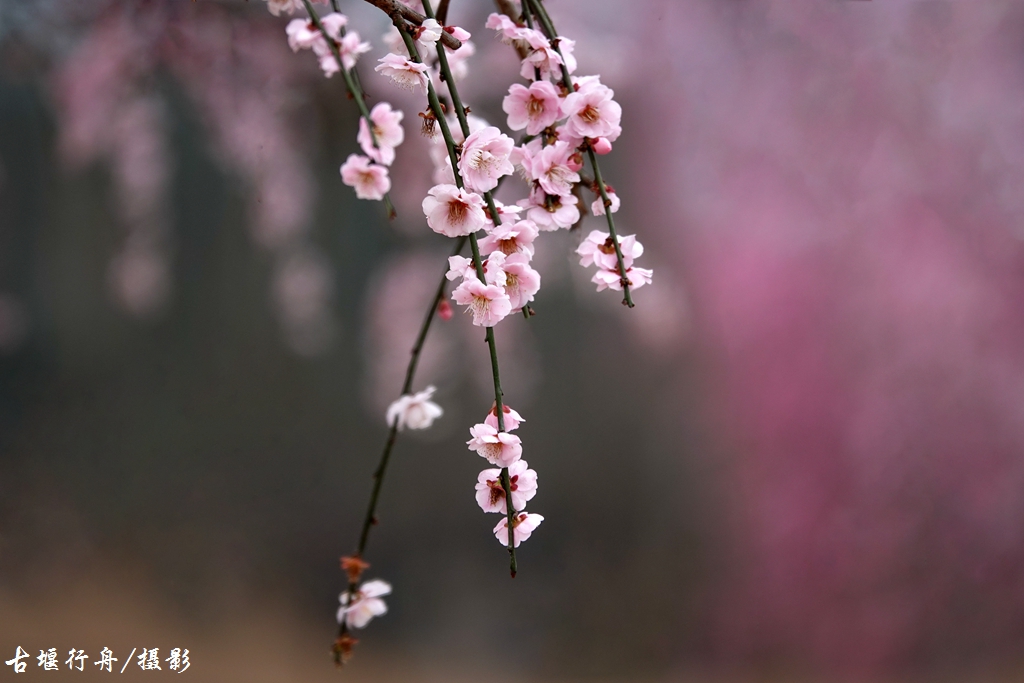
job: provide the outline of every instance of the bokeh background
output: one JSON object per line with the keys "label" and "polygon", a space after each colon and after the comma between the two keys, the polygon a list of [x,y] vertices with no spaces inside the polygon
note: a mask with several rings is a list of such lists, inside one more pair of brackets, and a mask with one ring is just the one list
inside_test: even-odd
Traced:
{"label": "bokeh background", "polygon": [[[506,558],[472,496],[480,461],[462,445],[491,402],[486,348],[464,315],[434,326],[416,386],[435,384],[446,415],[430,431],[401,436],[366,559],[395,587],[388,615],[371,623],[343,677],[353,681],[1013,681],[1024,675],[1024,5],[1014,0],[549,0],[559,31],[578,41],[579,74],[600,73],[624,107],[624,134],[603,169],[623,200],[618,222],[642,241],[655,279],[627,312],[613,292],[596,293],[572,255],[580,234],[543,234],[535,262],[544,279],[533,320],[511,317],[496,330],[508,401],[529,420],[519,431],[541,487],[531,509],[547,519],[520,552],[521,576],[509,581]],[[194,680],[337,681],[330,658],[342,556],[353,548],[385,428],[382,413],[401,385],[406,355],[450,245],[425,227],[418,203],[431,183],[426,143],[415,133],[421,103],[371,72],[387,19],[367,3],[345,0],[342,9],[375,49],[359,67],[371,101],[390,100],[405,111],[407,136],[393,171],[397,221],[341,184],[337,166],[355,149],[356,114],[339,78],[323,79],[310,53],[292,54],[263,1],[0,0],[0,655],[36,651],[70,649],[190,648]],[[477,113],[502,126],[501,97],[518,72],[514,54],[482,27],[490,4],[453,0],[450,19],[473,32],[477,53],[461,92]],[[517,180],[502,189],[509,201],[524,193]]]}

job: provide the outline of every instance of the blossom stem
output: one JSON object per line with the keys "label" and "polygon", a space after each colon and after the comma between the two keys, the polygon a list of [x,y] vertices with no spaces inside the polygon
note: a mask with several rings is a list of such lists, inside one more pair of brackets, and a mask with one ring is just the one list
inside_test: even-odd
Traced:
{"label": "blossom stem", "polygon": [[[356,551],[354,556],[360,558],[364,555],[368,541],[370,530],[376,521],[376,510],[382,486],[398,431],[398,420],[390,428],[379,463],[373,475],[374,482]],[[416,371],[424,343],[440,303],[444,299],[447,283],[447,266],[430,303],[412,349],[402,389],[401,395],[410,395]],[[359,587],[359,580],[349,582],[345,607],[349,606]],[[451,255],[458,256],[463,251],[467,238],[459,237]],[[347,633],[347,622],[343,619],[339,628],[339,638]],[[341,651],[335,651],[335,662],[341,664]]]}
{"label": "blossom stem", "polygon": [[[620,281],[623,291],[623,304],[631,308],[635,306],[631,297],[629,281],[614,223],[612,212],[610,208],[611,204],[596,156],[591,146],[587,145],[588,156],[594,170],[595,180],[605,207],[605,215],[609,230],[609,234],[615,250],[619,271]],[[540,23],[554,50],[562,57],[561,51],[556,39],[558,35],[548,14],[543,5],[543,0],[523,0],[524,5],[529,5],[533,13]],[[561,68],[563,84],[571,94],[574,90],[572,79],[563,57]]]}
{"label": "blossom stem", "polygon": [[[447,146],[457,187],[462,188],[463,182],[458,166],[458,153],[432,82],[428,81],[427,86],[429,103],[439,124]],[[437,51],[442,78],[446,84],[465,140],[470,134],[466,113],[454,81],[444,50],[441,46]],[[495,337],[493,327],[487,327],[485,335],[489,349],[494,387],[495,405],[499,431],[505,432],[503,394],[501,386]],[[501,479],[506,496],[506,512],[508,528],[508,540],[507,547],[510,557],[510,574],[514,578],[517,572],[513,525],[515,510],[512,502],[510,476],[507,468],[502,468]],[[418,50],[403,19],[394,13],[392,19],[402,36],[412,60],[422,63]],[[481,256],[476,235],[471,233],[469,237],[474,267],[480,282],[486,282]],[[487,191],[484,195],[494,226],[500,225],[501,221],[491,193]],[[433,18],[430,0],[423,0],[423,7],[427,17]]]}
{"label": "blossom stem", "polygon": [[[318,14],[313,7],[310,0],[302,0],[306,10],[312,21],[324,38],[330,48],[345,81],[346,87],[352,99],[354,99],[361,116],[365,120],[373,146],[379,149],[378,141],[374,132],[374,125],[367,107],[364,94],[358,83],[353,70],[346,69],[337,42],[331,38],[325,29]],[[389,218],[394,219],[397,215],[388,193],[385,193],[383,199],[384,205]],[[338,9],[336,0],[332,0],[332,7],[336,13]],[[345,28],[341,28],[342,34]]]}

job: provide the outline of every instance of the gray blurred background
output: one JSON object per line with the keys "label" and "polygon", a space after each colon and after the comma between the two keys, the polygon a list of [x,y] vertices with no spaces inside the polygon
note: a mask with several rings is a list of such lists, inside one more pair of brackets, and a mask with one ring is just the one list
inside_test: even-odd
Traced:
{"label": "gray blurred background", "polygon": [[[578,41],[579,74],[600,73],[622,104],[624,135],[601,165],[622,199],[621,230],[642,240],[655,280],[627,311],[613,292],[596,293],[572,251],[603,219],[588,217],[580,233],[541,234],[534,263],[544,278],[534,318],[511,317],[496,329],[507,401],[528,419],[518,433],[541,487],[530,508],[547,519],[520,551],[520,577],[508,579],[506,555],[472,496],[481,461],[463,445],[491,403],[489,368],[481,334],[460,312],[431,331],[416,388],[435,383],[445,415],[430,431],[401,435],[369,546],[370,576],[393,583],[388,615],[370,623],[344,676],[353,680],[634,681],[1017,680],[1024,670],[1024,186],[1024,5],[1007,1],[646,0],[633,3],[549,1],[559,31]],[[264,2],[0,0],[0,655],[37,650],[113,649],[189,647],[197,680],[333,680],[334,613],[344,580],[337,558],[353,550],[385,430],[383,412],[399,391],[409,348],[451,246],[425,226],[418,204],[431,184],[426,142],[415,133],[422,102],[372,72],[388,20],[369,4],[346,0],[341,9],[374,49],[358,66],[371,103],[387,99],[405,112],[406,139],[392,172],[397,221],[341,183],[337,168],[356,147],[357,114],[339,78],[323,79],[310,53],[293,54]],[[504,128],[501,100],[519,70],[514,54],[482,26],[491,5],[453,0],[450,20],[472,31],[477,52],[461,92],[476,113]],[[518,179],[501,188],[506,202],[526,193]]]}

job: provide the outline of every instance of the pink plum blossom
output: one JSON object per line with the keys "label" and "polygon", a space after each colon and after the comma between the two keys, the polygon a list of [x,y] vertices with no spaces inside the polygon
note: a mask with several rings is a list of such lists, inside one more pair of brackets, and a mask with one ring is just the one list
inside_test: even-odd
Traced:
{"label": "pink plum blossom", "polygon": [[517,24],[510,18],[506,15],[497,13],[491,13],[488,18],[485,24],[486,28],[498,31],[502,42],[509,44],[515,41],[524,39],[524,31],[529,30],[524,27]]}
{"label": "pink plum blossom", "polygon": [[488,253],[499,251],[507,255],[522,253],[532,258],[534,251],[534,242],[539,233],[536,224],[529,219],[516,222],[505,222],[496,227],[487,230],[487,235],[479,240],[479,247],[482,252]]}
{"label": "pink plum blossom", "polygon": [[297,9],[301,10],[303,7],[302,0],[268,0],[268,9],[273,16],[280,16],[281,13],[286,13],[290,15]]}
{"label": "pink plum blossom", "polygon": [[460,278],[471,278],[476,277],[475,268],[472,259],[458,255],[449,256],[449,269],[446,274],[446,277],[450,282]]}
{"label": "pink plum blossom", "polygon": [[610,140],[605,137],[600,137],[593,141],[592,146],[595,153],[599,155],[606,155],[612,151],[612,145]]}
{"label": "pink plum blossom", "polygon": [[348,607],[344,606],[348,598],[348,592],[341,593],[339,599],[342,604],[337,613],[337,621],[341,624],[343,619],[348,628],[364,628],[373,617],[384,615],[387,611],[387,607],[381,597],[390,594],[392,589],[390,584],[382,580],[377,579],[363,583],[357,591]]}
{"label": "pink plum blossom", "polygon": [[495,199],[493,202],[500,218],[505,221],[510,220],[516,220],[516,216],[523,211],[522,207],[515,205],[506,205]]}
{"label": "pink plum blossom", "polygon": [[[590,281],[597,285],[597,291],[601,291],[607,288],[617,291],[622,291],[622,283],[617,266],[615,269],[599,269]],[[626,275],[631,289],[637,289],[646,284],[651,284],[653,273],[652,269],[647,269],[635,267],[627,267]]]}
{"label": "pink plum blossom", "polygon": [[[518,428],[525,420],[518,412],[506,405],[503,405],[503,419],[505,431],[510,432]],[[498,425],[496,406],[492,405],[492,408],[485,419],[485,424],[498,429]]]}
{"label": "pink plum blossom", "polygon": [[[455,184],[455,178],[448,150],[442,136],[436,134],[431,136],[434,143],[430,146],[429,153],[435,168],[433,178],[435,184]],[[475,133],[487,127],[488,123],[480,117],[471,114],[467,116],[470,133]],[[460,126],[454,118],[449,118],[448,123],[453,140],[457,145],[465,141]]]}
{"label": "pink plum blossom", "polygon": [[530,183],[535,179],[532,176],[532,159],[542,151],[544,143],[542,139],[538,137],[518,147],[514,147],[510,154],[510,160],[517,169],[525,182]]}
{"label": "pink plum blossom", "polygon": [[486,192],[496,188],[499,178],[513,172],[514,168],[508,157],[514,146],[513,140],[499,131],[496,127],[488,126],[470,135],[465,141],[458,166],[467,187],[477,192]]}
{"label": "pink plum blossom", "polygon": [[557,78],[561,73],[561,65],[565,65],[570,74],[576,70],[576,60],[572,53],[576,42],[563,37],[558,37],[558,44],[562,54],[551,47],[551,43],[543,33],[528,28],[520,30],[519,38],[526,41],[531,50],[522,63],[520,74],[525,79],[534,80],[539,73],[539,80],[546,80],[554,73]]}
{"label": "pink plum blossom", "polygon": [[[464,44],[470,39],[472,34],[468,31],[458,26],[449,26],[444,28],[444,31],[449,33],[457,40]],[[458,52],[459,50],[454,51]]]}
{"label": "pink plum blossom", "polygon": [[351,70],[355,65],[359,55],[371,51],[371,43],[362,41],[357,31],[349,31],[339,42],[339,49],[345,69]]}
{"label": "pink plum blossom", "polygon": [[[606,185],[606,193],[611,204],[610,209],[612,213],[617,212],[620,207],[620,200],[617,194],[611,187]],[[591,213],[596,216],[605,215],[605,207],[603,198],[599,195],[591,204]]]}
{"label": "pink plum blossom", "polygon": [[580,218],[577,198],[572,194],[560,197],[546,194],[538,188],[534,188],[527,199],[520,200],[516,202],[527,209],[527,218],[535,223],[539,231],[552,231],[561,228],[568,228],[575,224]]}
{"label": "pink plum blossom", "polygon": [[440,184],[431,188],[422,203],[422,208],[427,220],[428,226],[437,233],[450,237],[470,235],[483,228],[487,222],[487,217],[484,211],[484,200],[480,195],[450,184]]}
{"label": "pink plum blossom", "polygon": [[[482,263],[486,284],[504,287],[506,283],[506,274],[503,269],[504,261],[504,253],[491,253]],[[449,257],[449,269],[445,277],[450,281],[460,278],[478,279],[474,263],[471,258],[456,255]]]}
{"label": "pink plum blossom", "polygon": [[[505,492],[500,480],[501,474],[501,469],[486,469],[479,474],[476,486],[476,500],[484,512],[505,513],[507,509],[505,499]],[[523,510],[527,504],[537,493],[537,472],[528,468],[528,463],[521,459],[508,466],[513,510]]]}
{"label": "pink plum blossom", "polygon": [[348,19],[345,15],[335,12],[321,16],[320,22],[329,38],[337,42],[341,40],[341,30],[348,24]]}
{"label": "pink plum blossom", "polygon": [[344,183],[355,189],[357,197],[361,199],[380,200],[390,189],[391,185],[387,167],[371,163],[370,159],[364,156],[351,154],[340,168],[341,175]]}
{"label": "pink plum blossom", "polygon": [[[354,68],[359,55],[368,52],[371,48],[370,43],[361,41],[357,31],[352,31],[334,42],[341,57],[342,65],[347,71]],[[313,50],[318,56],[321,69],[326,77],[331,77],[340,70],[337,58],[326,40],[313,43]]]}
{"label": "pink plum blossom", "polygon": [[475,451],[493,465],[504,468],[509,466],[520,459],[522,452],[521,441],[519,437],[505,432],[499,432],[496,428],[481,422],[473,426],[470,430],[472,438],[466,443],[470,450]]}
{"label": "pink plum blossom", "polygon": [[484,284],[474,277],[465,279],[452,293],[453,300],[462,305],[467,305],[473,314],[473,324],[477,326],[492,327],[506,317],[511,311],[511,302],[503,287],[495,284]]}
{"label": "pink plum blossom", "polygon": [[295,52],[301,49],[312,49],[315,43],[324,43],[324,38],[315,24],[307,19],[293,19],[286,25],[286,32],[290,48]]}
{"label": "pink plum blossom", "polygon": [[613,91],[597,81],[566,96],[562,104],[562,113],[566,118],[565,129],[571,135],[589,138],[597,138],[604,137],[613,141],[621,131],[621,106],[612,99],[614,95]]}
{"label": "pink plum blossom", "polygon": [[[541,275],[529,265],[529,256],[522,253],[516,253],[507,257],[502,265],[506,281],[504,287],[505,291],[508,296],[513,311],[517,311],[531,301],[539,290],[541,285]],[[494,255],[499,255],[503,252],[498,252]]]}
{"label": "pink plum blossom", "polygon": [[580,176],[569,168],[569,159],[573,152],[568,143],[560,140],[554,144],[542,148],[539,153],[523,157],[522,164],[524,169],[531,179],[537,182],[542,190],[549,195],[566,196],[571,194],[573,184],[579,182]]}
{"label": "pink plum blossom", "polygon": [[407,58],[397,54],[390,53],[379,60],[379,64],[374,70],[391,78],[396,85],[406,90],[418,90],[425,94],[428,86],[427,68],[425,64],[414,62]]}
{"label": "pink plum blossom", "polygon": [[373,124],[372,131],[378,146],[374,147],[373,140],[365,118],[360,118],[357,139],[363,151],[372,159],[378,163],[389,165],[395,160],[395,148],[404,141],[404,131],[401,124],[404,114],[398,110],[393,110],[390,104],[386,102],[380,102],[374,106],[370,113],[370,118]]}
{"label": "pink plum blossom", "polygon": [[[500,287],[505,287],[505,254],[497,252],[487,256],[480,265],[483,267],[483,281],[488,285],[496,285]],[[473,259],[462,256],[449,256],[449,269],[444,276],[451,281],[460,278],[476,279],[476,267],[473,263]]]}
{"label": "pink plum blossom", "polygon": [[561,103],[557,89],[550,81],[535,81],[528,88],[520,84],[514,84],[510,87],[508,95],[504,98],[502,106],[508,117],[509,128],[513,130],[526,129],[527,134],[536,135],[559,119],[561,112]]}
{"label": "pink plum blossom", "polygon": [[443,28],[434,18],[427,18],[421,23],[416,40],[423,48],[433,47],[441,37]]}
{"label": "pink plum blossom", "polygon": [[429,400],[437,389],[433,386],[428,386],[424,391],[409,395],[404,395],[392,403],[387,410],[386,419],[389,426],[397,426],[398,431],[402,431],[406,427],[417,430],[429,428],[435,419],[443,415],[443,411],[441,407]]}
{"label": "pink plum blossom", "polygon": [[[522,541],[526,541],[545,518],[539,514],[527,513],[523,511],[515,514],[513,518],[513,547],[518,547]],[[505,546],[508,542],[508,522],[507,517],[503,517],[493,530],[496,538]]]}
{"label": "pink plum blossom", "polygon": [[[577,254],[581,256],[580,265],[586,267],[594,264],[599,268],[610,270],[616,269],[618,265],[614,244],[609,233],[600,231],[594,229],[577,248]],[[643,245],[635,239],[635,235],[622,236],[618,235],[618,240],[623,259],[623,264],[627,269],[631,267],[634,260],[642,255],[644,250]]]}

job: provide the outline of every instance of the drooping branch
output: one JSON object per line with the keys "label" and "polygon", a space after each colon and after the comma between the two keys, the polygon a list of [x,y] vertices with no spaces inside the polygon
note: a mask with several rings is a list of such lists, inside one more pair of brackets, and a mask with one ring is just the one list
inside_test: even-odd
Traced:
{"label": "drooping branch", "polygon": [[[373,474],[373,486],[366,513],[363,520],[359,540],[353,558],[360,560],[364,557],[369,538],[370,529],[376,524],[376,514],[380,493],[390,460],[391,453],[397,439],[398,425],[397,419],[390,429],[378,465]],[[437,312],[439,304],[444,298],[448,281],[446,266],[434,296],[431,300],[426,312],[418,334],[410,353],[401,395],[410,394],[424,343]],[[342,606],[349,607],[359,587],[358,574],[356,579],[349,581],[347,592],[348,597]],[[468,238],[460,237],[452,252],[452,256],[460,255]],[[348,631],[346,620],[342,619],[339,628],[338,642],[342,641]],[[335,646],[335,662],[340,665],[342,661],[342,648]]]}
{"label": "drooping branch", "polygon": [[[302,0],[311,20],[323,36],[330,49],[340,71],[343,75],[349,95],[355,101],[361,117],[365,120],[374,148],[379,148],[373,122],[370,117],[370,112],[366,104],[364,95],[357,78],[354,69],[350,70],[345,67],[337,42],[333,40],[324,27],[318,14],[313,7],[310,0]],[[385,193],[383,199],[387,215],[393,220],[396,216],[396,212],[390,198],[389,193]],[[332,8],[337,11],[337,2],[332,0]],[[346,29],[342,28],[342,33]]]}
{"label": "drooping branch", "polygon": [[[452,136],[432,82],[427,81],[428,101],[437,120],[448,150],[457,187],[463,188],[463,181],[459,171],[456,144]],[[447,86],[465,140],[470,134],[466,112],[457,89],[443,48],[437,50],[442,78]],[[504,406],[493,327],[487,327],[485,332],[491,361],[495,400],[495,407],[499,431],[504,432]],[[516,577],[517,565],[514,541],[514,521],[515,511],[511,495],[511,482],[508,467],[502,469],[501,480],[506,496],[506,513],[508,529],[507,547],[510,558],[510,575]],[[402,35],[411,59],[416,62],[421,62],[417,46],[401,16],[392,16],[395,25]],[[469,237],[474,267],[481,282],[486,281],[476,235],[472,233]],[[486,192],[483,197],[487,203],[493,224],[500,225],[501,221],[491,192]],[[424,11],[431,15],[429,0],[423,0]]]}
{"label": "drooping branch", "polygon": [[[608,195],[607,187],[604,183],[596,155],[592,147],[588,144],[587,148],[588,156],[594,171],[595,181],[605,207],[605,215],[609,230],[610,237],[615,250],[621,285],[623,290],[623,304],[631,308],[634,306],[631,296],[629,279],[625,267],[611,209],[611,201]],[[552,48],[562,57],[562,53],[557,40],[558,34],[541,0],[523,0],[525,13],[528,7],[540,23],[544,33],[550,42]],[[569,92],[574,92],[574,84],[563,57],[561,67],[562,83]]]}

